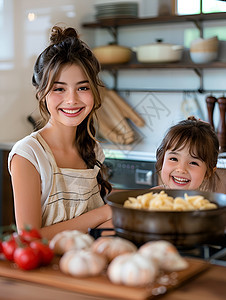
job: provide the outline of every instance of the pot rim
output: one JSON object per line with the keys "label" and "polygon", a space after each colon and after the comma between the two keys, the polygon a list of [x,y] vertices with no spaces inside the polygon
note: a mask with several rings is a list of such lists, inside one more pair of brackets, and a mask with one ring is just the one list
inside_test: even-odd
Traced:
{"label": "pot rim", "polygon": [[[113,192],[109,195],[105,196],[105,199],[108,204],[114,209],[114,208],[121,209],[137,213],[140,212],[151,215],[154,214],[162,215],[163,214],[179,215],[183,215],[204,216],[207,214],[213,214],[218,213],[221,211],[226,211],[226,194],[220,193],[213,193],[200,191],[188,190],[165,189],[155,189],[151,190],[147,189],[135,189],[128,191],[129,190],[123,191],[117,191]],[[225,203],[224,205],[220,204],[217,200],[212,198],[209,201],[216,203],[218,207],[216,209],[198,210],[175,211],[167,210],[150,210],[143,208],[140,209],[136,208],[124,207],[123,204],[120,204],[110,200],[111,196],[119,194],[123,194],[127,193],[131,191],[133,194],[133,192],[138,193],[137,196],[142,195],[149,192],[158,193],[162,191],[164,190],[169,196],[171,192],[179,193],[178,197],[183,191],[183,194],[188,193],[186,194],[192,193],[192,195],[202,195],[206,198],[208,199],[208,195],[210,194],[214,197],[218,197],[217,196],[225,198]],[[133,195],[133,197],[137,197],[135,196]]]}

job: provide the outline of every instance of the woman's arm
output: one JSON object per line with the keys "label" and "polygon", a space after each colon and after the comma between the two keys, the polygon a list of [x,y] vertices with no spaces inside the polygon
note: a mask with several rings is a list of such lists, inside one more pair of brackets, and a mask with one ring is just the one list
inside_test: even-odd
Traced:
{"label": "woman's arm", "polygon": [[[95,228],[99,226],[106,227],[110,228],[112,224],[111,223],[111,215],[112,217],[111,209],[107,204],[103,206],[95,209],[81,215],[75,218],[52,225],[41,228],[41,234],[48,239],[50,239],[56,234],[61,231],[66,230],[75,230],[75,229],[86,233],[88,232],[88,228]],[[106,223],[106,225],[102,225]]]}
{"label": "woman's arm", "polygon": [[11,161],[11,175],[14,197],[14,201],[15,217],[18,229],[22,228],[26,225],[29,224],[35,228],[40,228],[42,222],[41,218],[42,214],[41,205],[41,182],[40,175],[32,164],[26,159],[18,155],[14,155]]}
{"label": "woman's arm", "polygon": [[41,182],[40,175],[32,164],[26,159],[18,155],[14,155],[11,162],[11,167],[12,183],[14,195],[15,219],[16,217],[17,228],[20,229],[29,224],[33,227],[39,229],[42,235],[48,239],[50,239],[59,232],[65,230],[72,230],[76,229],[87,233],[88,228],[94,228],[106,222],[106,225],[110,226],[108,221],[111,219],[111,208],[107,205],[97,208],[70,220],[62,222],[49,226],[41,228],[42,220],[41,197]]}

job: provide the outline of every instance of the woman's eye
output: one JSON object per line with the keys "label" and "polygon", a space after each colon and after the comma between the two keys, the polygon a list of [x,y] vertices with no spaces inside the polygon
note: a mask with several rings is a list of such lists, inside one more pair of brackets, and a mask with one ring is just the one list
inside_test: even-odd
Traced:
{"label": "woman's eye", "polygon": [[53,91],[57,91],[61,92],[65,89],[61,88],[54,88]]}
{"label": "woman's eye", "polygon": [[77,90],[81,91],[85,91],[89,90],[89,87],[85,86],[81,87]]}

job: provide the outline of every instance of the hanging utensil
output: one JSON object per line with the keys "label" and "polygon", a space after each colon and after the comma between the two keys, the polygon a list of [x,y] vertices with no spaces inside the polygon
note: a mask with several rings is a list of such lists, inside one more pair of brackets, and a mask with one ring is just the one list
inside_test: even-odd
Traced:
{"label": "hanging utensil", "polygon": [[187,118],[190,116],[194,116],[203,120],[204,120],[204,116],[201,108],[198,101],[196,93],[193,92],[193,93],[184,92],[183,97],[183,101],[181,107],[181,109],[186,119]]}

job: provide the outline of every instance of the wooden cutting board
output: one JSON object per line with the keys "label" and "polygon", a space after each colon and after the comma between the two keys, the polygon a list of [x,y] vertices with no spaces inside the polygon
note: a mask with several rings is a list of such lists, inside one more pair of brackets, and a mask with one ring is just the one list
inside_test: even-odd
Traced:
{"label": "wooden cutting board", "polygon": [[17,268],[15,264],[8,261],[0,261],[0,276],[14,279],[23,280],[29,282],[60,288],[68,291],[72,291],[85,294],[106,297],[110,297],[116,299],[125,299],[134,300],[153,299],[158,295],[164,294],[171,289],[176,288],[184,282],[205,270],[211,265],[203,260],[195,259],[187,259],[189,266],[186,270],[175,272],[162,274],[155,282],[149,286],[138,288],[112,284],[104,274],[102,276],[86,278],[76,278],[64,274],[59,270],[58,263],[59,259],[56,258],[51,265],[30,271],[24,271]]}

